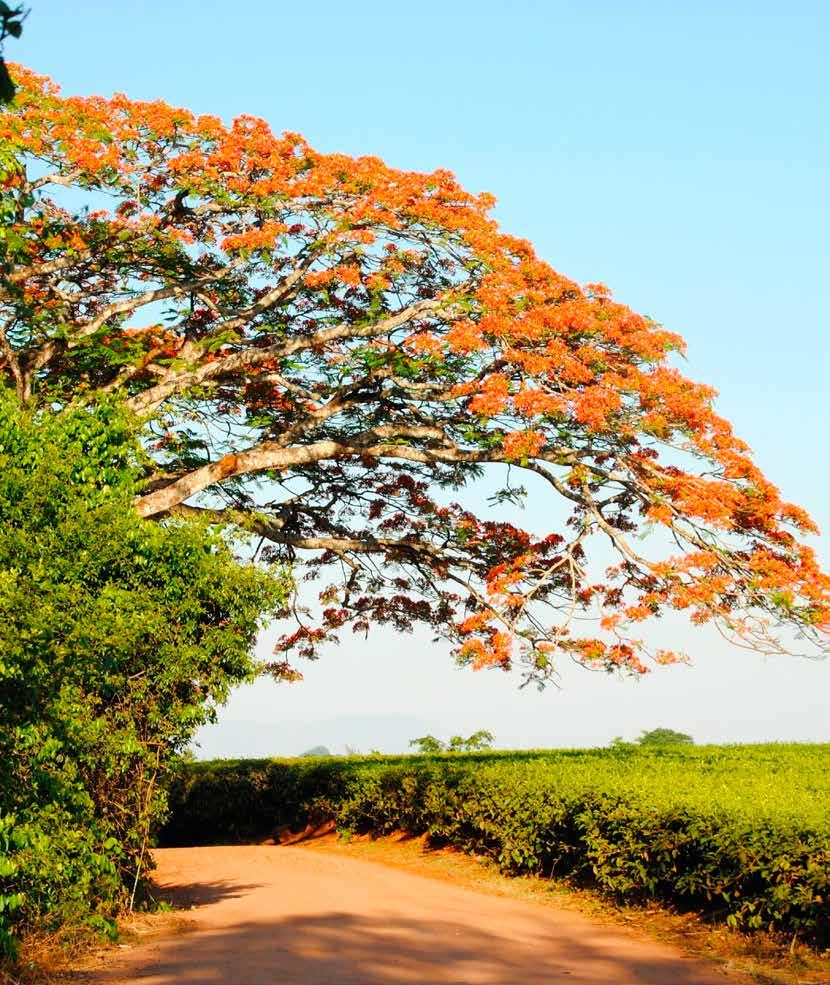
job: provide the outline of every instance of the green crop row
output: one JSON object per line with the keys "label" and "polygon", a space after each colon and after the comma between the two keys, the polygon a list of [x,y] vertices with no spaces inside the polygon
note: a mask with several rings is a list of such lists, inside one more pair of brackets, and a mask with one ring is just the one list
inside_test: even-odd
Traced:
{"label": "green crop row", "polygon": [[757,746],[753,747],[705,747],[682,751],[605,750],[540,753],[301,760],[223,761],[185,765],[170,791],[171,815],[160,836],[163,844],[199,844],[262,840],[284,825],[295,827],[333,820],[340,831],[381,834],[401,830],[493,858],[505,873],[565,876],[597,887],[621,900],[661,900],[710,915],[742,929],[794,933],[823,945],[830,941],[830,746]]}

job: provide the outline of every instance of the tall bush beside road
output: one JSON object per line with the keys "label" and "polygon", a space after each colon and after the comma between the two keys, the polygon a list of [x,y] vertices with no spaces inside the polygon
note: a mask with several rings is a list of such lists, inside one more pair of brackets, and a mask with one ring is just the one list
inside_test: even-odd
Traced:
{"label": "tall bush beside road", "polygon": [[275,609],[284,595],[284,579],[236,563],[229,545],[203,525],[179,521],[160,524],[142,521],[130,507],[143,458],[128,415],[116,404],[61,413],[28,412],[0,391],[0,956],[12,956],[19,930],[81,923],[108,929],[118,909],[131,902],[147,864],[147,828],[163,811],[166,799],[162,782],[171,758],[226,695],[230,685],[256,672],[250,651],[261,615]]}

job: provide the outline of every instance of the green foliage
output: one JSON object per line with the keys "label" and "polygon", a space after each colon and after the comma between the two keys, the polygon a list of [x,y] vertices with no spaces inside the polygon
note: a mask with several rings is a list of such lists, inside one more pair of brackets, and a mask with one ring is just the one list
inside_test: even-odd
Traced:
{"label": "green foliage", "polygon": [[431,734],[429,734],[413,739],[409,743],[410,747],[414,747],[420,754],[437,754],[445,751],[446,747],[445,743]]}
{"label": "green foliage", "polygon": [[148,825],[162,814],[166,800],[161,781],[173,757],[226,696],[232,683],[250,678],[256,669],[250,652],[262,614],[275,609],[284,596],[283,580],[237,563],[228,544],[202,525],[173,521],[157,524],[140,520],[132,507],[143,456],[128,416],[115,404],[91,411],[29,413],[0,391],[0,956],[12,954],[17,931],[36,925],[46,929],[67,921],[84,921],[100,929],[109,929],[120,906],[132,900],[146,857]]}
{"label": "green foliage", "polygon": [[450,749],[457,751],[481,751],[492,748],[495,738],[492,732],[482,729],[475,732],[465,739],[458,736],[453,737],[450,741]]}
{"label": "green foliage", "polygon": [[182,769],[170,791],[172,815],[161,836],[166,844],[201,844],[262,839],[281,825],[335,820],[340,830],[381,833],[402,830],[493,858],[506,873],[557,874],[593,885],[622,900],[666,900],[747,930],[765,929],[793,933],[826,945],[830,938],[830,746],[769,746],[627,748],[526,753],[489,753],[433,758],[231,761],[194,764]]}
{"label": "green foliage", "polygon": [[658,728],[648,731],[643,731],[641,735],[636,741],[639,746],[646,746],[687,745],[694,745],[694,740],[691,735],[683,733],[667,728]]}
{"label": "green foliage", "polygon": [[445,752],[480,751],[491,748],[495,738],[493,734],[486,730],[479,730],[466,738],[459,735],[452,736],[447,743],[430,734],[410,740],[409,746],[416,748],[417,752],[423,754],[438,754]]}
{"label": "green foliage", "polygon": [[[22,25],[28,12],[22,6],[12,7],[0,0],[0,52],[2,52],[2,45],[7,37],[20,38],[22,33]],[[10,102],[15,96],[16,88],[8,72],[4,59],[0,53],[0,105]]]}

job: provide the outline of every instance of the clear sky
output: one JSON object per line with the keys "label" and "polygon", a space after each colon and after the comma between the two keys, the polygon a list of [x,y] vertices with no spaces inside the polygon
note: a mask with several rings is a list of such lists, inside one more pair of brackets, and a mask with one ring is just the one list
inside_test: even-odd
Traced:
{"label": "clear sky", "polygon": [[[228,118],[242,112],[262,116],[277,130],[299,130],[320,150],[377,155],[402,169],[452,169],[469,189],[494,192],[502,225],[531,241],[555,267],[578,280],[607,282],[618,298],[684,335],[689,347],[686,373],[721,390],[720,409],[750,444],[768,475],[830,531],[827,380],[830,369],[828,270],[830,123],[830,5],[822,0],[629,1],[427,0],[406,4],[363,0],[290,4],[261,0],[237,4],[190,0],[125,4],[87,0],[28,0],[33,8],[21,42],[9,41],[7,55],[55,78],[69,93],[157,98]],[[696,655],[694,667],[659,670],[639,684],[569,669],[560,692],[521,692],[502,673],[457,671],[445,651],[425,638],[382,634],[332,650],[293,688],[261,682],[236,694],[217,725],[201,734],[201,755],[288,754],[315,744],[401,750],[411,736],[490,728],[501,746],[593,744],[658,725],[680,728],[703,740],[830,739],[830,664],[758,657],[733,650],[714,636],[677,623],[660,628],[660,638],[675,635]],[[830,566],[830,537],[819,550]],[[536,512],[530,523],[544,527],[544,513]]]}

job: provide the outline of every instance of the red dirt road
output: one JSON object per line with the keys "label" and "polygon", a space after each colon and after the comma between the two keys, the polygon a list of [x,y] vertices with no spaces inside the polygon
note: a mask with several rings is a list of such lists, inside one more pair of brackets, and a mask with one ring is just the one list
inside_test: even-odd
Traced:
{"label": "red dirt road", "polygon": [[734,980],[706,962],[688,959],[673,948],[639,938],[554,906],[496,896],[333,851],[318,852],[299,846],[237,846],[157,850],[156,882],[181,905],[191,906],[194,930],[104,954],[105,970],[76,972],[70,980],[107,985],[433,985],[721,985]]}

